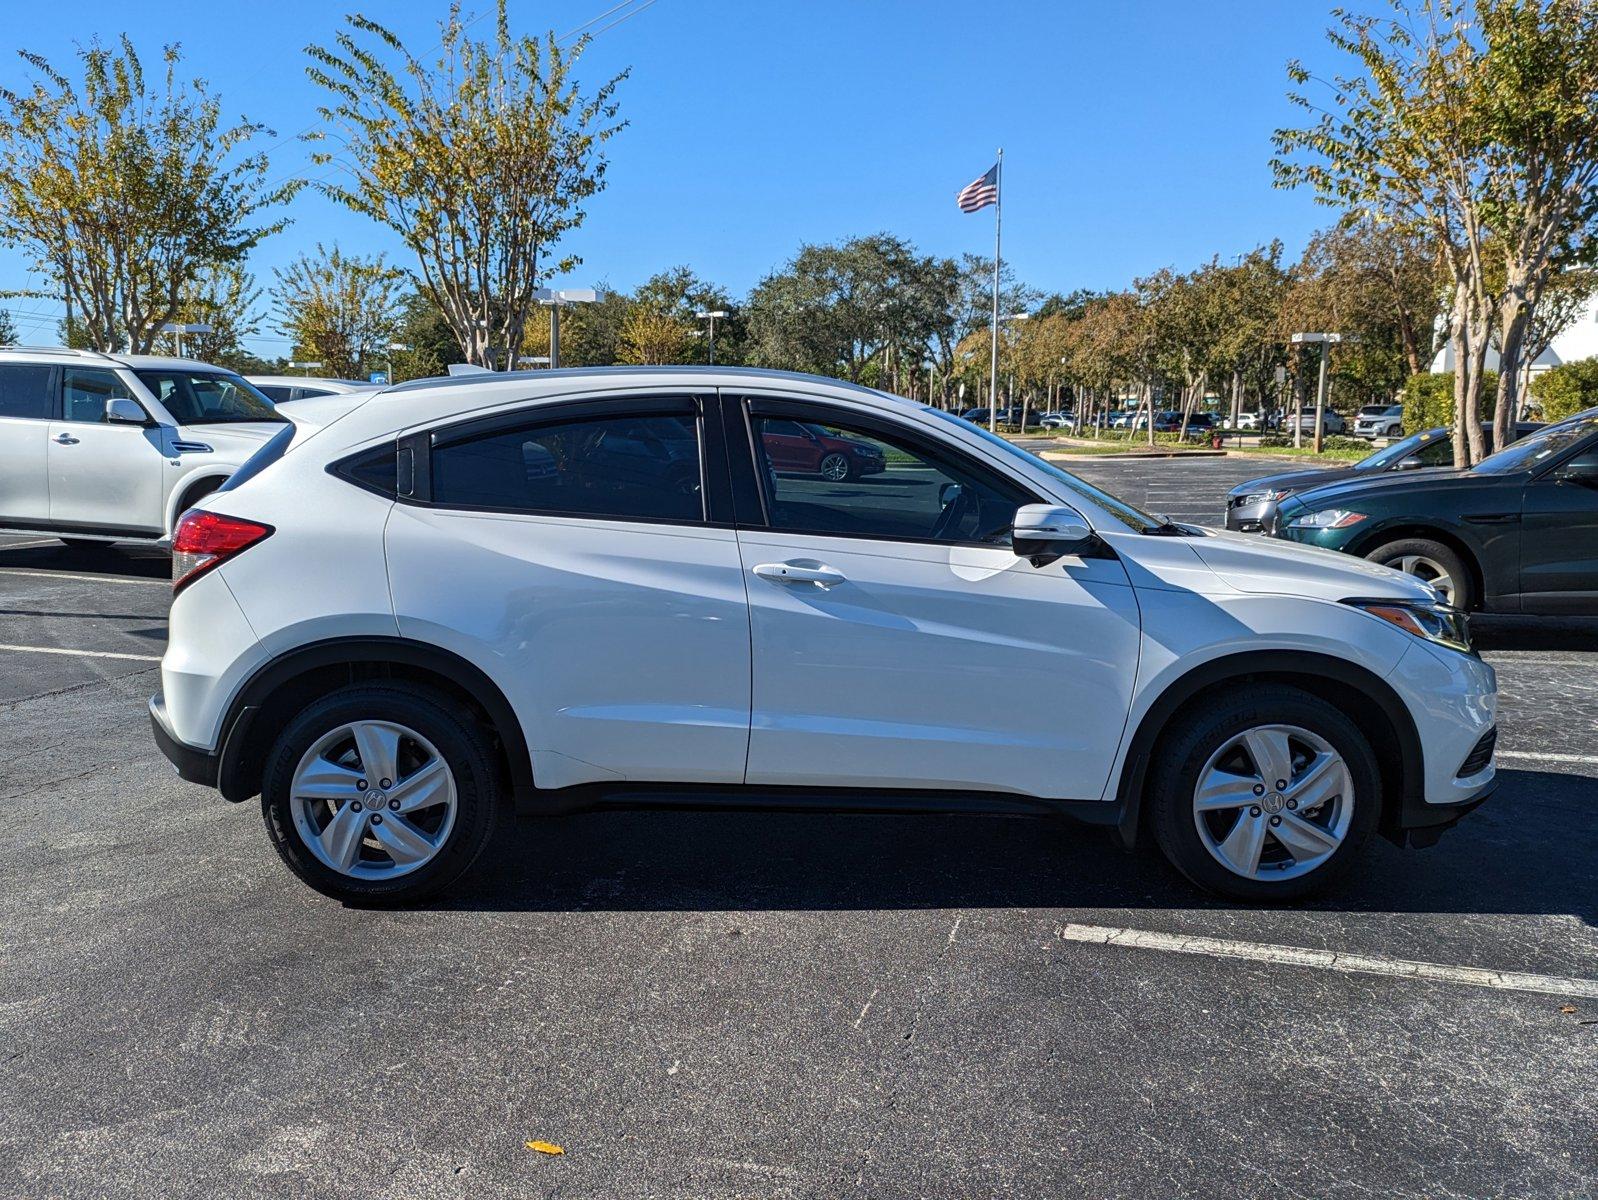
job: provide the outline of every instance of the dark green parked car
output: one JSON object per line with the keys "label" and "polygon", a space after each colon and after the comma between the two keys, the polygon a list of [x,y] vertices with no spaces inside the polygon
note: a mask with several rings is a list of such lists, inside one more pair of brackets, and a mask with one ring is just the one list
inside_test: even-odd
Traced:
{"label": "dark green parked car", "polygon": [[1283,500],[1264,532],[1289,540],[1355,554],[1425,579],[1457,608],[1490,612],[1598,615],[1598,410],[1592,410],[1525,437],[1466,471],[1434,471],[1336,483],[1302,492]]}

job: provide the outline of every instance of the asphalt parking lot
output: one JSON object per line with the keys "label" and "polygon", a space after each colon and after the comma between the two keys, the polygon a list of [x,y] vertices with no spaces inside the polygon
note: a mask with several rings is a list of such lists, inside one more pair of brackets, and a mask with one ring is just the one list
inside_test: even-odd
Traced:
{"label": "asphalt parking lot", "polygon": [[[1125,854],[1085,828],[992,818],[618,812],[519,824],[466,884],[418,911],[346,911],[295,882],[267,845],[258,811],[178,781],[152,744],[144,708],[164,642],[167,560],[150,550],[73,551],[42,538],[0,537],[0,1197],[202,1197],[1591,1196],[1598,1183],[1598,620],[1479,619],[1475,629],[1502,685],[1501,789],[1489,804],[1425,852],[1376,843],[1351,886],[1306,908],[1274,911],[1210,901],[1150,856]],[[1216,522],[1227,486],[1265,470],[1257,461],[1073,461],[1082,476],[1176,519]],[[528,1150],[529,1139],[562,1145],[558,1158]]]}

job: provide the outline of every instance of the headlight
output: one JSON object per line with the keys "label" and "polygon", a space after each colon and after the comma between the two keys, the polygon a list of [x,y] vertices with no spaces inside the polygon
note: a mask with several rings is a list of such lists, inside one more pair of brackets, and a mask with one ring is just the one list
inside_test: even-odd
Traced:
{"label": "headlight", "polygon": [[1464,652],[1472,652],[1467,614],[1445,604],[1388,600],[1346,600],[1348,604],[1395,625],[1413,635]]}
{"label": "headlight", "polygon": [[1239,497],[1234,501],[1235,506],[1250,506],[1267,503],[1275,503],[1291,494],[1288,490],[1266,490],[1246,494]]}
{"label": "headlight", "polygon": [[1349,527],[1367,518],[1366,514],[1339,508],[1334,508],[1305,514],[1292,519],[1289,523],[1290,528],[1339,529]]}

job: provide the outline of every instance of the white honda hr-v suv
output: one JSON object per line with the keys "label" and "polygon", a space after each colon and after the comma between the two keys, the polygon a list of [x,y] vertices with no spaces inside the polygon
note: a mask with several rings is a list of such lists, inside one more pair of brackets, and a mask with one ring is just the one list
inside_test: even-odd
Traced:
{"label": "white honda hr-v suv", "polygon": [[52,534],[73,546],[124,540],[164,541],[185,508],[216,488],[285,424],[268,399],[235,373],[191,359],[109,354],[64,348],[0,347],[0,528]]}
{"label": "white honda hr-v suv", "polygon": [[[405,383],[297,439],[285,431],[180,522],[174,540],[174,600],[160,693],[150,704],[156,740],[181,773],[237,802],[260,794],[269,837],[291,870],[320,892],[355,903],[401,902],[450,883],[474,861],[506,808],[546,815],[595,805],[684,804],[1055,814],[1112,827],[1128,845],[1147,835],[1198,885],[1251,901],[1297,897],[1343,873],[1372,832],[1426,846],[1494,787],[1495,675],[1471,650],[1466,620],[1416,579],[1346,556],[1171,522],[1144,512],[953,416],[837,380],[755,370],[640,368],[548,372]],[[835,478],[802,467],[804,442],[860,445],[882,469]]]}

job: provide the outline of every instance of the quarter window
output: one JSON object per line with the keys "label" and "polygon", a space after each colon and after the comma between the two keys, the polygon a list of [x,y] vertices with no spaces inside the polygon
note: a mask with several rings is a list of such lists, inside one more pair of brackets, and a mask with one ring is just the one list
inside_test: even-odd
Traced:
{"label": "quarter window", "polygon": [[1020,487],[954,456],[925,448],[921,441],[845,424],[755,416],[754,441],[766,487],[771,527],[785,531],[938,542],[1004,542],[1019,506],[1031,500]]}
{"label": "quarter window", "polygon": [[431,498],[440,505],[645,520],[690,521],[703,520],[700,453],[696,419],[688,414],[653,414],[579,418],[535,423],[434,448],[431,465]]}
{"label": "quarter window", "polygon": [[105,419],[105,405],[107,400],[114,398],[132,398],[129,390],[114,372],[100,369],[66,368],[62,375],[63,419],[70,422],[87,423],[103,423]]}
{"label": "quarter window", "polygon": [[49,419],[52,415],[53,406],[50,388],[52,367],[46,365],[16,364],[0,366],[0,418]]}

